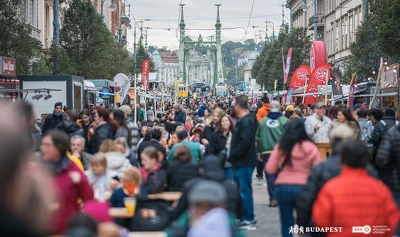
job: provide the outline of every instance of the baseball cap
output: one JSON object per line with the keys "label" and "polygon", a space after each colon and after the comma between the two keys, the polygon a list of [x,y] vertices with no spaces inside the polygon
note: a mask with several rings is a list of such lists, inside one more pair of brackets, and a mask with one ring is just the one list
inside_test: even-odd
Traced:
{"label": "baseball cap", "polygon": [[327,106],[323,103],[323,102],[319,102],[315,104],[315,108],[322,108]]}
{"label": "baseball cap", "polygon": [[270,104],[270,111],[273,112],[279,112],[280,108],[280,105],[278,101],[272,101]]}
{"label": "baseball cap", "polygon": [[295,111],[295,109],[293,105],[289,105],[286,107],[286,111],[293,112],[291,111]]}
{"label": "baseball cap", "polygon": [[189,202],[192,203],[202,202],[206,202],[214,204],[218,204],[223,203],[227,201],[227,193],[225,189],[221,184],[214,181],[199,181],[192,189],[189,193],[188,198]]}
{"label": "baseball cap", "polygon": [[127,105],[123,105],[120,107],[118,108],[121,109],[124,113],[128,115],[128,116],[131,115],[132,111],[130,107]]}

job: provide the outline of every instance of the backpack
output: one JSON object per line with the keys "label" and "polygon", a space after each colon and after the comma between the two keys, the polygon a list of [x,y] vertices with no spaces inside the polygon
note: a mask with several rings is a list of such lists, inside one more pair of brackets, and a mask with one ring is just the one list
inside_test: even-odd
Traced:
{"label": "backpack", "polygon": [[143,196],[139,196],[137,200],[135,215],[132,219],[130,225],[130,231],[162,231],[168,226],[169,222],[169,214],[170,204],[166,201],[162,199],[151,199],[147,197]]}

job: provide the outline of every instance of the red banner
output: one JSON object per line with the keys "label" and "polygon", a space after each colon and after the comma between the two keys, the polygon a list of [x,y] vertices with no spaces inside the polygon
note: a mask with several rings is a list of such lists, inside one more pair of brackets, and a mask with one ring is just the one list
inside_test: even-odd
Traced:
{"label": "red banner", "polygon": [[290,85],[289,88],[291,88],[296,89],[304,86],[306,82],[307,78],[311,76],[311,71],[309,66],[307,65],[301,65],[295,70],[290,81]]}
{"label": "red banner", "polygon": [[325,44],[323,41],[314,41],[311,47],[310,52],[310,68],[312,73],[316,68],[318,68],[326,63],[327,65],[327,56]]}
{"label": "red banner", "polygon": [[290,69],[290,66],[292,54],[292,48],[290,48],[288,52],[286,63],[286,66],[284,68],[284,84],[288,82],[287,81]]}
{"label": "red banner", "polygon": [[[324,64],[316,69],[312,73],[310,80],[307,87],[306,94],[310,94],[313,93],[317,94],[318,92],[318,86],[321,85],[326,85],[326,80],[329,79],[330,75],[329,70],[332,66],[328,64]],[[304,105],[305,103],[306,107],[309,104],[314,104],[316,101],[317,96],[306,96]]]}
{"label": "red banner", "polygon": [[16,75],[16,60],[12,58],[0,57],[0,63],[1,61],[0,70],[0,75],[9,76],[9,75],[14,76]]}
{"label": "red banner", "polygon": [[352,76],[352,79],[350,83],[350,87],[348,97],[348,101],[347,105],[350,110],[353,111],[354,102],[355,86],[357,84],[357,80],[358,78],[355,72]]}
{"label": "red banner", "polygon": [[150,88],[149,71],[150,73],[150,59],[146,59],[143,61],[142,68],[142,73],[141,84],[145,86],[146,90]]}

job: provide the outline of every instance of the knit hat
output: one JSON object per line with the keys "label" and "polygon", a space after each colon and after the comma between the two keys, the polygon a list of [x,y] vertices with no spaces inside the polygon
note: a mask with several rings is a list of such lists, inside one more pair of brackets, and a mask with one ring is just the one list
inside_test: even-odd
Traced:
{"label": "knit hat", "polygon": [[293,112],[291,111],[295,111],[295,109],[293,105],[289,105],[286,107],[286,111]]}
{"label": "knit hat", "polygon": [[196,184],[195,185],[189,193],[188,198],[190,203],[205,202],[216,204],[225,203],[227,200],[227,194],[225,188],[221,184],[214,181],[201,181]]}
{"label": "knit hat", "polygon": [[107,203],[102,203],[95,200],[92,200],[85,202],[82,209],[84,213],[90,216],[100,223],[105,222],[112,221],[112,220],[109,214],[109,207]]}
{"label": "knit hat", "polygon": [[63,106],[62,102],[56,102],[54,106],[55,109],[57,106],[63,107],[61,106]]}
{"label": "knit hat", "polygon": [[127,105],[123,105],[120,107],[118,108],[121,109],[124,113],[128,115],[128,116],[131,115],[132,111],[130,107]]}

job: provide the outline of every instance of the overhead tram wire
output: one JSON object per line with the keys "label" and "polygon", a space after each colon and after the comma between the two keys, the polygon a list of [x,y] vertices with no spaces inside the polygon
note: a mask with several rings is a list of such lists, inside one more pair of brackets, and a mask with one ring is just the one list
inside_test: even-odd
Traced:
{"label": "overhead tram wire", "polygon": [[241,40],[238,42],[242,42],[244,38],[245,38],[248,33],[248,29],[250,25],[252,17],[254,6],[255,0],[253,0],[252,3],[251,11],[250,14],[247,27],[245,31],[245,33]]}
{"label": "overhead tram wire", "polygon": [[[141,20],[149,22],[163,22],[170,21],[174,21],[177,19],[155,19],[145,18],[143,19],[139,19]],[[211,20],[215,20],[215,18],[186,18],[185,21],[194,21]],[[275,16],[281,16],[281,14],[272,14],[268,15],[253,16],[250,18],[261,18]],[[220,19],[222,20],[237,19],[247,19],[250,17],[221,17]],[[180,21],[180,18],[177,20]]]}

